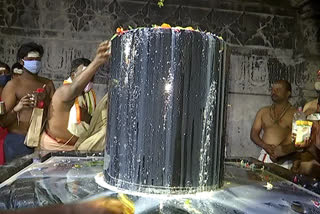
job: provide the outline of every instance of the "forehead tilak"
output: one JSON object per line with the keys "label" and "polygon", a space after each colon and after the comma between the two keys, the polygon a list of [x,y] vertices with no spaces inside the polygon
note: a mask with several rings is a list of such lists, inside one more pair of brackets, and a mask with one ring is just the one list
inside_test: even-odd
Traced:
{"label": "forehead tilak", "polygon": [[28,53],[27,57],[40,57],[40,53],[36,51],[32,51]]}

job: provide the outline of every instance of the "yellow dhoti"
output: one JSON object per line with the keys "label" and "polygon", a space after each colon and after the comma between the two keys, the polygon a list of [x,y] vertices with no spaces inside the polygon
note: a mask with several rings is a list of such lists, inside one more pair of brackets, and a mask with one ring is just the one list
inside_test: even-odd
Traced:
{"label": "yellow dhoti", "polygon": [[87,151],[103,151],[105,147],[105,141],[107,129],[108,111],[108,94],[106,94],[101,100],[98,104],[93,114],[91,119],[90,124],[88,131],[80,136],[76,144],[75,143],[75,148],[76,150]]}

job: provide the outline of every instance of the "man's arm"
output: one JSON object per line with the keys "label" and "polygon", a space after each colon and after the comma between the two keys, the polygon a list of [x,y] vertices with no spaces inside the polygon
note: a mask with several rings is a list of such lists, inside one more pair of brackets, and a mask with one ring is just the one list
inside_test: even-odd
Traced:
{"label": "man's arm", "polygon": [[47,85],[48,85],[48,87],[50,91],[49,92],[49,96],[51,100],[53,96],[53,95],[55,92],[55,87],[52,80],[50,80]]}
{"label": "man's arm", "polygon": [[320,176],[320,165],[316,160],[304,161],[296,160],[293,165],[292,169],[291,169],[293,173],[302,174],[310,176],[315,178],[319,178]]}
{"label": "man's arm", "polygon": [[269,145],[264,142],[260,137],[260,134],[262,130],[262,109],[260,109],[257,113],[253,124],[251,130],[250,135],[250,139],[257,145],[266,150],[267,153],[272,156],[273,154],[273,150],[274,146],[273,145]]}
{"label": "man's arm", "polygon": [[105,41],[100,44],[97,50],[97,51],[96,55],[94,59],[88,66],[80,75],[76,76],[70,85],[66,85],[66,87],[62,87],[59,93],[61,100],[65,102],[69,102],[72,101],[81,94],[85,87],[93,77],[97,71],[99,67],[109,59],[111,53],[110,52],[110,48],[111,42],[107,41]]}
{"label": "man's arm", "polygon": [[13,123],[17,118],[17,114],[24,108],[29,108],[34,106],[34,101],[30,99],[32,96],[28,94],[23,97],[19,101],[17,105],[16,104],[17,98],[16,100],[15,87],[16,87],[12,81],[9,81],[4,88],[1,95],[2,99],[5,103],[6,109],[6,114],[0,116],[0,126],[5,127],[7,127]]}
{"label": "man's arm", "polygon": [[43,86],[45,89],[45,95],[46,95],[44,99],[45,105],[44,119],[46,120],[48,118],[46,118],[49,105],[50,105],[52,98],[55,92],[55,87],[52,81],[50,80],[46,81],[47,83]]}
{"label": "man's arm", "polygon": [[16,102],[15,85],[14,87],[13,81],[9,81],[3,89],[1,96],[2,101],[4,101],[6,110],[6,112],[5,114],[0,116],[0,126],[5,127],[7,127],[14,122],[17,118],[17,112],[14,112],[13,109]]}
{"label": "man's arm", "polygon": [[290,141],[292,141],[291,132],[290,132],[286,138],[277,146],[275,147],[274,152],[274,158],[275,160],[281,157],[283,157],[293,153],[296,152],[296,148],[294,144]]}
{"label": "man's arm", "polygon": [[1,96],[2,101],[6,102],[5,103],[6,109],[7,112],[11,111],[14,107],[16,103],[16,96],[15,89],[16,87],[13,81],[9,81],[5,86],[3,89]]}
{"label": "man's arm", "polygon": [[0,116],[0,126],[2,127],[6,127],[10,125],[16,118],[16,113],[12,111],[16,101],[15,89],[12,83],[12,81],[9,81],[3,89],[2,91],[1,98],[3,102],[4,100],[6,111],[6,113],[5,114]]}

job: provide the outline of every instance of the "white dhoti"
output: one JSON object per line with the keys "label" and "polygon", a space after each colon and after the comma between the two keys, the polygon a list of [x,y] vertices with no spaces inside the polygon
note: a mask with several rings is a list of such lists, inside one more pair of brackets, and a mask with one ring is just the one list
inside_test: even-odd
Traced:
{"label": "white dhoti", "polygon": [[269,154],[263,149],[262,149],[260,153],[260,155],[258,159],[260,161],[266,163],[273,163],[273,162],[270,158]]}
{"label": "white dhoti", "polygon": [[[270,158],[269,154],[263,149],[262,149],[260,153],[260,155],[258,159],[260,161],[264,163],[273,163],[273,162]],[[284,163],[280,164],[274,163],[276,164],[287,169],[291,169],[291,168],[293,164],[294,163],[290,160],[285,161]]]}

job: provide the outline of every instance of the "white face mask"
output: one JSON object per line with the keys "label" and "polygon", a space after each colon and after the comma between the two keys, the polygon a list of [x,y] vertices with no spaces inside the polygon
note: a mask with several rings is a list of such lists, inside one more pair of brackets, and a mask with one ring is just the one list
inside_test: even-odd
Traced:
{"label": "white face mask", "polygon": [[24,63],[23,67],[30,72],[34,74],[36,74],[40,71],[41,67],[41,61],[35,60],[24,60],[23,59]]}
{"label": "white face mask", "polygon": [[[41,67],[41,61],[37,60],[24,60],[23,59],[24,63],[23,67],[30,72],[34,74],[36,74],[40,71]],[[28,53],[27,56],[28,57],[36,58],[40,58],[40,53],[36,51],[32,51]]]}

